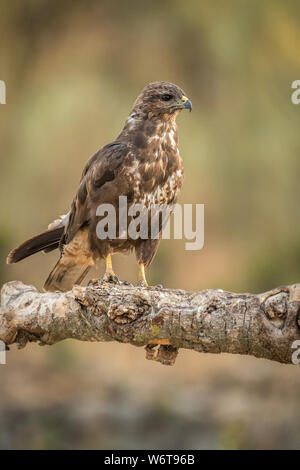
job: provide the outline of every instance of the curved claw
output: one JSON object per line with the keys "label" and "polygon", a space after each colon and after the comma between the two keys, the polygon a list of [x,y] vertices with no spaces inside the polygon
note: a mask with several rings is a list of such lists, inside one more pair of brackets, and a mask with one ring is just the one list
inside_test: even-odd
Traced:
{"label": "curved claw", "polygon": [[117,275],[110,273],[106,273],[100,278],[99,282],[102,284],[106,282],[111,283],[117,284],[121,284],[121,282],[118,277]]}
{"label": "curved claw", "polygon": [[87,285],[89,286],[102,284],[107,283],[121,284],[121,282],[118,277],[114,274],[110,273],[106,273],[99,279],[93,279],[89,281]]}
{"label": "curved claw", "polygon": [[148,287],[148,283],[144,280],[140,280],[139,282],[139,286],[142,287]]}

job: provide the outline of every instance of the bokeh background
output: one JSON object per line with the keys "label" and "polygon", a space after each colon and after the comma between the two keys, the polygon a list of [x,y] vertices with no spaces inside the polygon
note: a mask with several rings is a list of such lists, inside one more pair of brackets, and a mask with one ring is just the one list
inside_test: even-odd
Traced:
{"label": "bokeh background", "polygon": [[[299,108],[291,103],[291,83],[300,77],[300,3],[290,0],[200,0],[140,1],[16,0],[0,2],[0,78],[7,84],[7,105],[0,105],[1,203],[0,233],[1,283],[16,279],[41,287],[58,254],[37,255],[14,266],[5,266],[7,251],[26,238],[44,229],[50,221],[69,209],[83,166],[90,155],[118,134],[139,91],[151,80],[168,80],[181,86],[193,102],[193,114],[183,113],[179,118],[181,152],[185,165],[185,178],[180,203],[205,203],[205,247],[199,252],[185,251],[183,241],[163,241],[148,276],[151,283],[162,282],[165,286],[192,290],[219,287],[227,290],[258,292],[300,279],[300,244],[299,185],[300,169]],[[144,350],[121,344],[91,344],[68,341],[51,347],[28,346],[24,351],[9,351],[6,366],[0,366],[0,448],[52,449],[96,448],[225,449],[300,448],[300,369],[253,358],[227,355],[207,355],[181,350],[176,365],[170,368],[144,360]],[[121,279],[136,280],[135,257],[114,256],[115,268]]]}

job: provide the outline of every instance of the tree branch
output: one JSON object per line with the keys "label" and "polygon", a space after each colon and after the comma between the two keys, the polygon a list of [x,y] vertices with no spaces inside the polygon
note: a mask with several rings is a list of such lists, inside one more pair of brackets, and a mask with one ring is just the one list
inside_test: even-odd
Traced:
{"label": "tree branch", "polygon": [[86,287],[74,286],[73,290],[65,293],[40,293],[35,287],[25,285],[17,280],[4,285],[1,294],[0,327],[0,338],[6,345],[17,344],[19,348],[24,347],[28,341],[37,341],[41,344],[50,345],[68,338],[72,338],[85,341],[116,341],[137,346],[146,346],[146,357],[169,365],[174,363],[179,348],[191,349],[199,352],[244,354],[285,363],[292,363],[293,342],[300,339],[300,284],[281,287],[262,294],[236,294],[213,289],[196,292],[190,292],[152,287],[145,288],[122,285],[105,284],[94,287]]}

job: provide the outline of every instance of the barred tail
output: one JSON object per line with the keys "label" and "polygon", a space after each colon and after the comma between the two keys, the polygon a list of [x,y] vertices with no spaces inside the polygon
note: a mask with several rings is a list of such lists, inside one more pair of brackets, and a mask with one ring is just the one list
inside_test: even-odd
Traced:
{"label": "barred tail", "polygon": [[58,261],[45,282],[44,289],[48,291],[69,291],[75,284],[79,284],[82,282],[90,267],[94,265],[93,257],[90,248],[88,237],[88,229],[86,228],[78,231],[74,237],[64,248]]}
{"label": "barred tail", "polygon": [[44,290],[49,291],[66,291],[71,290],[74,284],[81,284],[91,266],[89,265],[83,265],[77,264],[76,260],[70,263],[70,262],[66,264],[63,259],[63,257],[61,257],[52,270],[49,275],[44,285]]}

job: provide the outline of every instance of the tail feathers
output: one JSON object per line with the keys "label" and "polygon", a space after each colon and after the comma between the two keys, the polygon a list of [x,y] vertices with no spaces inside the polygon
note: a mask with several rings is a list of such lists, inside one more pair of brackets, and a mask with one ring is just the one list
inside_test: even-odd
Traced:
{"label": "tail feathers", "polygon": [[19,246],[13,250],[8,254],[7,260],[7,264],[15,263],[32,255],[33,254],[43,250],[47,252],[51,251],[59,246],[59,242],[62,236],[64,230],[64,226],[61,226],[44,232],[35,236],[24,242]]}
{"label": "tail feathers", "polygon": [[77,264],[75,260],[72,262],[65,263],[62,256],[53,269],[49,275],[44,285],[44,290],[49,291],[66,291],[71,290],[74,284],[81,284],[81,283],[89,270],[91,266],[89,265],[83,265]]}
{"label": "tail feathers", "polygon": [[44,289],[48,291],[66,291],[71,290],[74,284],[79,284],[82,282],[90,267],[94,265],[93,257],[90,248],[88,237],[88,232],[87,227],[78,231],[70,243],[64,246],[64,248],[60,258],[45,282]]}

